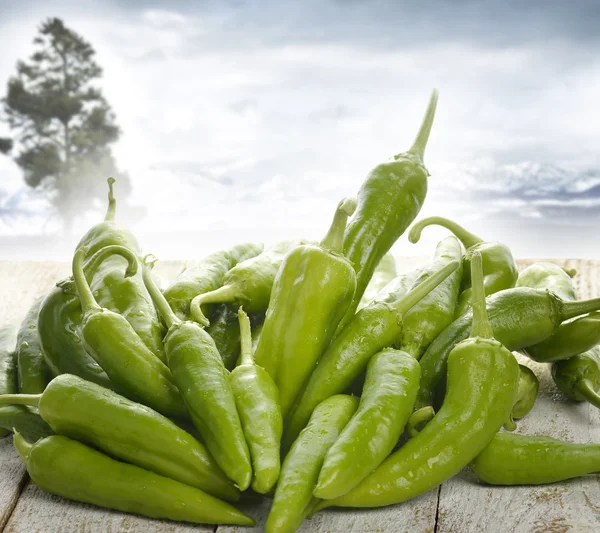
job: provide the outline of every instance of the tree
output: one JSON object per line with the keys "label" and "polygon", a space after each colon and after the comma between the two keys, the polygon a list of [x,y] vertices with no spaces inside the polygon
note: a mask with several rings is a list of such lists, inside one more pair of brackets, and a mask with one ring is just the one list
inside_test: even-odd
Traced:
{"label": "tree", "polygon": [[122,194],[130,192],[128,175],[119,172],[110,147],[121,135],[110,106],[95,83],[102,76],[102,70],[95,60],[95,50],[81,36],[66,27],[61,19],[51,17],[42,24],[34,41],[35,50],[27,62],[17,62],[17,75],[9,79],[6,96],[2,99],[4,116],[12,134],[12,138],[0,138],[0,152],[13,155],[13,159],[23,171],[26,184],[45,193],[70,229],[76,215],[82,213],[82,206],[90,207],[95,198],[106,198],[106,179],[110,176],[117,178]]}

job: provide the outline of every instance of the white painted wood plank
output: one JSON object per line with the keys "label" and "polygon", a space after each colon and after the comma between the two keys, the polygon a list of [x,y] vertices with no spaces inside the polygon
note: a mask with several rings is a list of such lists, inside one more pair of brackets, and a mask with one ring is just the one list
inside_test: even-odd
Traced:
{"label": "white painted wood plank", "polygon": [[94,506],[71,501],[46,493],[29,481],[2,533],[38,533],[55,532],[68,533],[72,532],[99,533],[184,533],[188,532],[201,533],[213,533],[214,526],[203,526],[160,520],[154,520],[139,516],[109,510]]}
{"label": "white painted wood plank", "polygon": [[[551,533],[600,531],[600,477],[593,476],[545,486],[527,487],[493,487],[480,484],[472,473],[466,470],[444,484],[441,489],[439,505],[439,517],[436,531],[440,533],[460,532],[465,533],[474,532],[481,533],[502,531],[519,532]],[[520,361],[533,369],[540,380],[540,392],[536,405],[526,418],[518,422],[518,433],[533,435],[547,435],[573,442],[600,442],[600,415],[598,410],[586,403],[568,402],[558,391],[551,378],[548,365],[536,363],[524,357],[519,357]],[[597,261],[568,261],[568,266],[577,268],[578,293],[581,299],[599,295],[600,268]],[[533,261],[523,261],[520,266]],[[563,266],[567,263],[555,261]]]}
{"label": "white painted wood plank", "polygon": [[24,468],[18,455],[12,444],[12,435],[4,438],[0,439],[0,531],[2,531],[4,526],[8,520],[16,504],[25,480]]}

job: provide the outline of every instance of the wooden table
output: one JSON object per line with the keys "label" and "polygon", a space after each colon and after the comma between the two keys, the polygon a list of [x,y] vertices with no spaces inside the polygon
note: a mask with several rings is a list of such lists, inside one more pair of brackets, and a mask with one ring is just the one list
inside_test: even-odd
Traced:
{"label": "wooden table", "polygon": [[[600,531],[600,477],[594,476],[542,487],[494,488],[478,484],[470,472],[466,471],[435,489],[411,501],[387,508],[370,510],[326,510],[303,524],[301,532],[343,533],[430,532],[546,532],[555,533]],[[46,494],[32,484],[8,437],[0,440],[0,533],[65,532],[109,533],[124,532],[165,532],[232,533],[236,531],[262,531],[268,507],[268,501],[242,507],[257,519],[258,525],[252,529],[232,527],[202,527],[165,521],[152,520],[69,501]],[[600,442],[600,411],[586,404],[577,404],[564,401],[550,379],[547,366],[526,361],[535,371],[541,382],[540,395],[534,410],[518,424],[518,432],[536,435],[549,435],[575,442]],[[51,288],[54,282],[69,274],[69,265],[65,263],[7,262],[0,261],[0,324],[20,322],[34,298]],[[577,268],[578,293],[581,298],[599,295],[600,261],[569,260],[556,262]],[[183,268],[184,262],[168,262],[157,265],[156,272],[166,279],[173,277]],[[419,258],[401,258],[398,268],[408,268],[420,262]],[[520,261],[520,267],[525,266],[533,261]]]}

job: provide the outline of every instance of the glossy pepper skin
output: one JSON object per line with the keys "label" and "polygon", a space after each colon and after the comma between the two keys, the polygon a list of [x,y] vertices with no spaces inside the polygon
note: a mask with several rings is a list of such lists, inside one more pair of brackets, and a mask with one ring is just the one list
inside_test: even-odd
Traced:
{"label": "glossy pepper skin", "polygon": [[600,409],[600,347],[596,346],[588,351],[574,356],[566,360],[558,361],[552,364],[552,376],[555,383],[561,392],[571,400],[580,402],[587,401],[596,407]]}
{"label": "glossy pepper skin", "polygon": [[276,385],[266,371],[254,363],[252,352],[252,344],[250,320],[241,307],[238,311],[241,334],[241,363],[231,372],[230,379],[235,402],[251,457],[253,474],[251,487],[256,493],[265,494],[271,491],[278,479],[280,470],[280,445],[283,427],[281,411],[278,401],[278,391]]}
{"label": "glossy pepper skin", "polygon": [[452,232],[462,243],[466,250],[463,262],[463,275],[461,291],[455,310],[455,319],[470,309],[471,291],[470,263],[473,253],[477,251],[482,255],[484,276],[485,295],[488,296],[502,290],[514,287],[518,276],[518,270],[513,256],[509,248],[500,242],[486,242],[481,238],[469,232],[465,228],[446,218],[436,216],[423,219],[413,225],[409,233],[410,242],[415,243],[419,241],[423,228],[432,225],[442,226]]}
{"label": "glossy pepper skin", "polygon": [[392,160],[378,165],[369,174],[361,186],[357,196],[358,203],[356,213],[345,231],[344,240],[344,253],[353,265],[357,274],[357,286],[353,300],[341,324],[340,329],[351,320],[376,267],[382,258],[418,215],[426,196],[428,172],[423,162],[424,153],[434,119],[439,92],[433,90],[426,113],[414,143],[408,151],[394,156]]}
{"label": "glossy pepper skin", "polygon": [[[0,394],[12,394],[17,392],[17,378],[16,355],[17,329],[15,326],[4,326],[0,328]],[[0,438],[8,435],[10,431],[7,429],[0,429]]]}
{"label": "glossy pepper skin", "polygon": [[385,349],[372,357],[368,364],[363,391],[357,411],[326,455],[314,493],[315,497],[323,499],[331,499],[342,496],[352,489],[379,466],[389,455],[397,443],[412,412],[420,380],[420,367],[416,359],[405,352],[392,349]]}
{"label": "glossy pepper skin", "polygon": [[[100,306],[124,316],[147,347],[160,359],[164,362],[165,358],[162,341],[165,332],[147,291],[143,283],[141,272],[128,277],[124,275],[127,265],[127,260],[119,255],[109,257],[95,268],[89,282],[96,299]],[[104,221],[92,227],[82,238],[76,248],[88,247],[88,258],[106,246],[115,245],[124,246],[139,256],[142,251],[136,238],[129,230],[115,221],[116,211],[116,201],[113,191],[114,178],[109,178],[108,206]]]}
{"label": "glossy pepper skin", "polygon": [[527,287],[535,289],[547,289],[551,291],[563,301],[572,301],[576,300],[576,294],[574,280],[576,273],[576,269],[565,269],[553,263],[545,262],[539,262],[531,265],[520,272],[515,287]]}
{"label": "glossy pepper skin", "polygon": [[198,489],[135,466],[115,460],[79,442],[63,436],[50,436],[32,444],[28,442],[19,434],[15,434],[14,443],[33,482],[44,491],[69,499],[148,517],[196,523],[254,526],[254,520],[230,505]]}
{"label": "glossy pepper skin", "polygon": [[282,416],[286,415],[331,340],[340,321],[351,303],[356,285],[356,277],[353,267],[342,254],[342,241],[347,219],[354,211],[356,204],[353,199],[344,199],[339,203],[329,231],[319,245],[309,244],[297,247],[287,255],[278,272],[273,287],[271,299],[255,355],[255,362],[267,371],[278,387]]}
{"label": "glossy pepper skin", "polygon": [[235,366],[240,354],[241,342],[238,314],[229,306],[225,304],[218,304],[211,319],[211,323],[206,329],[207,333],[211,336],[217,348],[227,370],[232,370]]}
{"label": "glossy pepper skin", "polygon": [[193,319],[204,326],[209,326],[209,321],[202,312],[202,306],[217,303],[231,303],[235,306],[243,306],[249,313],[264,312],[268,307],[274,280],[281,264],[288,253],[296,247],[304,243],[304,241],[285,241],[277,244],[257,255],[237,264],[226,273],[223,279],[223,285],[216,289],[198,295],[190,303],[190,313]]}
{"label": "glossy pepper skin", "polygon": [[399,276],[396,269],[396,261],[393,255],[388,252],[383,257],[377,266],[372,276],[370,281],[365,290],[357,308],[359,310],[366,306],[373,301],[386,286]]}
{"label": "glossy pepper skin", "polygon": [[423,270],[423,267],[419,267],[399,275],[388,283],[373,299],[370,304],[377,302],[392,303],[404,296],[411,288]]}
{"label": "glossy pepper skin", "polygon": [[403,315],[459,267],[459,262],[455,261],[447,264],[402,298],[390,304],[376,302],[359,311],[351,322],[337,335],[324,354],[309,379],[304,391],[295,404],[284,428],[283,450],[287,450],[308,421],[311,414],[318,404],[336,394],[346,391],[357,377],[364,371],[371,357],[383,349],[391,346],[401,333]]}
{"label": "glossy pepper skin", "polygon": [[249,452],[236,406],[229,376],[212,338],[199,324],[193,321],[182,321],[175,314],[153,280],[151,273],[155,258],[147,257],[144,262],[143,274],[145,283],[161,316],[168,329],[164,342],[169,367],[191,416],[192,421],[216,462],[229,478],[242,490],[246,490],[251,483],[252,471]]}
{"label": "glossy pepper skin", "polygon": [[[600,298],[573,302],[564,302],[548,291],[520,287],[501,291],[487,298],[487,304],[489,319],[495,334],[496,339],[510,350],[519,350],[537,343],[550,336],[563,321],[600,308]],[[442,396],[448,356],[454,345],[468,337],[473,314],[469,312],[454,321],[434,340],[420,360],[422,372],[421,384],[416,404],[416,409],[429,405],[434,405],[437,397]]]}
{"label": "glossy pepper skin", "polygon": [[519,380],[516,397],[509,419],[504,423],[504,428],[509,431],[514,431],[516,428],[515,420],[525,417],[532,409],[536,401],[539,389],[539,380],[531,369],[523,365],[519,364]]}
{"label": "glossy pepper skin", "polygon": [[209,255],[193,266],[181,273],[177,278],[163,293],[177,317],[183,320],[191,320],[190,307],[191,301],[197,296],[217,289],[222,286],[225,275],[237,264],[260,254],[263,250],[263,244],[244,243]]}
{"label": "glossy pepper skin", "polygon": [[[459,268],[449,276],[417,304],[407,312],[403,319],[402,333],[395,345],[418,360],[433,341],[453,320],[463,272],[463,267],[461,263]],[[457,238],[451,236],[444,239],[437,245],[434,259],[431,264],[425,267],[414,283],[413,287],[417,286],[449,262],[462,261],[462,248]]]}
{"label": "glossy pepper skin", "polygon": [[36,441],[40,439],[51,435],[54,433],[48,425],[39,415],[35,410],[25,406],[17,405],[5,405],[0,408],[0,430],[6,430],[8,435],[13,429],[29,440]]}
{"label": "glossy pepper skin", "polygon": [[[82,319],[82,309],[73,278],[69,277],[62,280],[46,295],[39,309],[37,327],[40,344],[45,361],[52,374],[56,375],[66,373],[77,375],[85,379],[114,390],[118,389],[117,385],[111,381],[105,372],[87,351],[81,337],[80,332]],[[91,280],[93,272],[110,256],[124,249],[121,245],[108,245],[101,248],[90,258],[85,262],[84,269],[87,280]]]}
{"label": "glossy pepper skin", "polygon": [[490,442],[508,417],[512,408],[517,388],[519,373],[518,365],[512,353],[495,340],[486,314],[481,255],[475,251],[471,262],[473,285],[473,321],[471,337],[457,344],[453,349],[448,359],[448,389],[442,407],[420,433],[395,452],[355,488],[340,498],[323,501],[318,508],[330,506],[359,507],[378,507],[399,503],[428,491],[456,474],[471,462]]}
{"label": "glossy pepper skin", "polygon": [[358,402],[355,397],[344,395],[336,395],[322,402],[315,410],[307,426],[298,437],[283,464],[272,504],[265,527],[265,533],[293,533],[310,513],[318,501],[313,494],[325,456],[357,409]]}
{"label": "glossy pepper skin", "polygon": [[32,395],[21,394],[13,395],[0,395],[0,405],[25,405],[38,408],[41,417],[55,433],[74,439],[94,447],[116,458],[200,489],[216,497],[234,501],[239,498],[239,494],[216,464],[203,445],[170,420],[150,408],[127,399],[110,390],[72,375],[64,374],[53,379],[42,394]]}
{"label": "glossy pepper skin", "polygon": [[481,453],[470,464],[471,469],[482,482],[492,485],[530,485],[547,484],[595,473],[600,472],[600,444],[578,444],[567,442],[544,436],[530,436],[508,433],[498,433]]}
{"label": "glossy pepper skin", "polygon": [[[188,415],[178,390],[168,367],[150,351],[133,329],[129,322],[122,316],[99,306],[92,293],[83,272],[83,261],[88,252],[85,247],[77,250],[73,260],[73,276],[81,304],[83,315],[81,326],[81,334],[86,350],[105,371],[112,381],[117,384],[122,394],[128,398],[143,403],[167,416],[185,419]],[[135,274],[138,268],[138,258],[125,247],[120,247],[119,253],[128,258],[128,274]]]}
{"label": "glossy pepper skin", "polygon": [[19,328],[17,336],[17,353],[18,387],[19,392],[27,394],[36,394],[42,392],[51,378],[51,374],[49,369],[45,362],[39,338],[37,326],[39,311],[44,296],[40,296],[32,304]]}

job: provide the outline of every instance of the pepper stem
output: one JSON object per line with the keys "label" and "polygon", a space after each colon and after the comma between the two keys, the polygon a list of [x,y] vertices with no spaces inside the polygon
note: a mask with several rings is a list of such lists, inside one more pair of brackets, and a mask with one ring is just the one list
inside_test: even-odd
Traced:
{"label": "pepper stem", "polygon": [[4,394],[0,396],[0,405],[24,405],[37,408],[39,404],[42,394]]}
{"label": "pepper stem", "polygon": [[143,270],[143,281],[152,299],[154,304],[166,325],[169,330],[174,325],[182,323],[182,322],[175,314],[164,296],[156,284],[152,276],[152,270],[157,258],[151,255],[144,256],[142,272]]}
{"label": "pepper stem", "polygon": [[115,182],[115,178],[109,177],[107,181],[109,186],[108,201],[108,206],[104,221],[114,221],[116,214],[116,200],[114,196],[113,186]]}
{"label": "pepper stem", "polygon": [[577,270],[574,268],[565,268],[567,267],[563,268],[563,269],[567,275],[571,278],[574,278],[577,273]]}
{"label": "pepper stem", "polygon": [[29,442],[17,431],[13,427],[13,443],[21,458],[24,464],[27,466],[30,454],[33,447],[33,444]]}
{"label": "pepper stem", "polygon": [[456,271],[460,264],[459,260],[454,260],[445,265],[410,291],[405,296],[389,305],[401,321],[403,316],[416,304],[431,292],[451,274]]}
{"label": "pepper stem", "polygon": [[426,112],[415,140],[412,146],[408,151],[410,153],[418,156],[423,161],[425,151],[430,134],[436,111],[439,93],[438,93],[437,89],[433,89]]}
{"label": "pepper stem", "polygon": [[344,198],[338,205],[331,225],[328,232],[320,243],[321,247],[335,253],[343,253],[343,240],[348,218],[353,215],[357,205],[355,198]]}
{"label": "pepper stem", "polygon": [[81,304],[83,313],[86,313],[93,310],[100,310],[101,308],[95,299],[94,296],[86,279],[83,268],[83,263],[88,252],[88,247],[82,247],[77,250],[74,256],[72,266],[74,280]]}
{"label": "pepper stem", "polygon": [[517,426],[515,421],[514,420],[512,412],[511,412],[507,420],[503,425],[504,429],[511,432],[516,430]]}
{"label": "pepper stem", "polygon": [[238,317],[240,329],[241,346],[240,359],[240,366],[252,366],[254,363],[252,351],[252,341],[250,320],[241,305],[238,310]]}
{"label": "pepper stem", "polygon": [[423,428],[423,426],[433,419],[435,415],[435,411],[432,406],[427,406],[422,408],[421,408],[412,413],[407,423],[407,430],[409,437],[414,438]]}
{"label": "pepper stem", "polygon": [[210,322],[202,311],[201,306],[210,303],[231,303],[241,298],[241,291],[239,286],[234,284],[225,285],[215,290],[201,294],[192,299],[190,306],[190,314],[194,320],[203,326],[209,326]]}
{"label": "pepper stem", "polygon": [[421,220],[413,225],[409,231],[408,240],[415,245],[420,239],[422,231],[425,227],[432,225],[437,225],[446,228],[458,238],[466,249],[468,249],[484,241],[483,239],[467,231],[466,229],[455,222],[444,217],[432,216]]}
{"label": "pepper stem", "polygon": [[565,302],[559,299],[559,311],[560,321],[562,322],[568,319],[574,318],[578,316],[590,313],[595,311],[600,310],[600,298],[595,298],[593,299],[583,300],[579,301]]}
{"label": "pepper stem", "polygon": [[600,395],[596,391],[588,379],[583,379],[577,383],[576,388],[579,393],[591,404],[600,409]]}
{"label": "pepper stem", "polygon": [[86,262],[83,268],[86,278],[91,277],[105,259],[112,255],[121,255],[129,262],[125,273],[125,277],[130,277],[137,274],[139,264],[136,254],[129,249],[120,245],[108,245],[99,250],[90,258]]}
{"label": "pepper stem", "polygon": [[473,320],[472,318],[471,337],[490,339],[494,339],[493,331],[490,324],[487,313],[481,254],[477,251],[472,254],[471,263],[472,298],[471,302],[473,311],[472,312]]}

